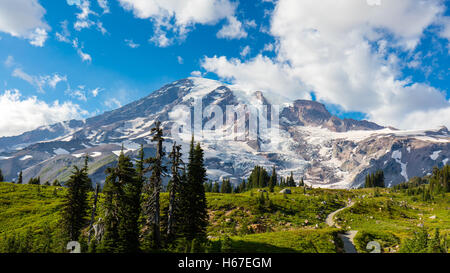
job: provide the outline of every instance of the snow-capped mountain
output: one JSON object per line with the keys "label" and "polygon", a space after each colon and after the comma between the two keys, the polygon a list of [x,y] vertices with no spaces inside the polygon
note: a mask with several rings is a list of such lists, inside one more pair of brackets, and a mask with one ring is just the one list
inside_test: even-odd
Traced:
{"label": "snow-capped mountain", "polygon": [[[304,177],[306,183],[321,187],[338,188],[359,187],[363,182],[366,174],[380,169],[384,170],[386,183],[390,186],[403,182],[414,176],[421,176],[431,172],[433,166],[444,166],[450,157],[450,132],[444,127],[432,130],[414,131],[403,131],[381,126],[371,122],[339,118],[330,114],[324,106],[317,102],[301,100],[291,101],[283,97],[261,91],[247,90],[241,87],[201,78],[188,78],[168,84],[146,97],[115,110],[81,121],[74,120],[43,127],[17,136],[0,138],[0,167],[7,180],[14,180],[22,169],[25,183],[31,177],[41,176],[41,181],[67,180],[73,165],[82,165],[82,155],[88,153],[90,157],[90,175],[94,182],[103,182],[105,177],[104,170],[115,162],[123,144],[126,152],[135,156],[142,143],[147,157],[154,154],[150,130],[158,119],[162,124],[166,139],[165,148],[168,152],[174,139],[172,132],[176,121],[191,115],[195,120],[196,111],[193,106],[201,99],[203,116],[201,126],[210,126],[214,120],[226,121],[226,116],[211,116],[207,109],[222,109],[224,114],[228,105],[238,107],[245,105],[261,110],[265,105],[271,122],[275,120],[275,105],[279,106],[278,122],[263,130],[259,127],[256,138],[250,138],[250,120],[244,123],[246,129],[242,140],[229,140],[230,125],[226,122],[214,127],[214,132],[203,131],[203,138],[199,138],[205,151],[205,158],[209,179],[216,180],[228,177],[236,183],[247,177],[256,164],[264,166],[270,170],[275,165],[279,174],[286,176],[292,171],[296,180]],[[190,133],[183,143],[183,153],[187,155]]]}

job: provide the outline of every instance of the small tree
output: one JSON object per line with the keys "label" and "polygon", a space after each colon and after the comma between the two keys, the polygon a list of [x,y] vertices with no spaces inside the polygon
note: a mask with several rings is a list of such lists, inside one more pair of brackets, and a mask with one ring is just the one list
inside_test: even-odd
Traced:
{"label": "small tree", "polygon": [[18,177],[17,185],[18,184],[23,184],[23,175],[21,170]]}
{"label": "small tree", "polygon": [[88,177],[87,172],[87,154],[86,157],[85,166],[81,169],[76,166],[73,167],[72,174],[66,184],[68,190],[65,199],[62,212],[63,218],[62,222],[65,235],[67,241],[79,240],[78,239],[81,233],[81,229],[86,225],[88,213],[87,212],[89,207],[87,198],[88,196],[88,192],[91,186],[91,181]]}

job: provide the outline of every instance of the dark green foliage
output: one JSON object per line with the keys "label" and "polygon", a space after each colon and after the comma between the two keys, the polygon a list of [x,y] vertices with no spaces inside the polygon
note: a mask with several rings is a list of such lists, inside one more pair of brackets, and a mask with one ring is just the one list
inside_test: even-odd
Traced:
{"label": "dark green foliage", "polygon": [[167,225],[167,236],[170,241],[174,239],[178,222],[181,215],[180,210],[181,208],[179,199],[180,195],[182,179],[182,175],[180,173],[182,161],[181,145],[176,145],[175,141],[173,145],[172,152],[168,155],[171,160],[171,173],[172,177],[169,183],[169,203]]}
{"label": "dark green foliage", "polygon": [[66,241],[73,241],[78,239],[81,233],[82,228],[84,227],[87,221],[88,201],[87,197],[89,189],[91,186],[91,181],[87,174],[87,155],[86,157],[85,166],[81,169],[76,166],[75,165],[72,174],[66,184],[68,190],[65,198],[62,215],[62,223]]}
{"label": "dark green foliage", "polygon": [[189,154],[189,161],[187,166],[186,181],[182,185],[180,193],[180,202],[182,213],[182,217],[180,227],[180,235],[184,237],[189,241],[191,241],[195,238],[201,241],[206,240],[206,228],[208,221],[206,198],[203,185],[206,180],[206,170],[204,166],[204,156],[203,151],[199,143],[194,147],[194,138],[192,138]]}
{"label": "dark green foliage", "polygon": [[296,184],[293,177],[293,173],[291,170],[291,173],[289,177],[287,179],[286,185],[289,187],[296,187]]}
{"label": "dark green foliage", "polygon": [[379,170],[374,173],[370,173],[366,175],[365,184],[365,188],[369,188],[378,187],[384,188],[385,187],[384,176],[384,172],[381,170]]}
{"label": "dark green foliage", "polygon": [[61,183],[56,179],[55,179],[52,184],[52,186],[56,186],[60,187],[61,185]]}
{"label": "dark green foliage", "polygon": [[274,188],[277,184],[277,180],[278,180],[276,171],[275,166],[273,166],[272,173],[271,175],[268,183],[269,189],[270,192],[274,192]]}
{"label": "dark green foliage", "polygon": [[433,237],[429,236],[427,228],[423,228],[416,232],[415,231],[413,238],[409,239],[405,239],[400,249],[400,252],[405,253],[447,253],[448,249],[447,248],[447,241],[445,237],[440,236],[438,228],[436,229]]}
{"label": "dark green foliage", "polygon": [[429,202],[434,200],[434,196],[438,194],[443,194],[450,191],[449,186],[450,169],[450,165],[446,165],[441,169],[435,167],[433,168],[432,175],[427,177],[413,177],[410,181],[394,186],[394,190],[398,191],[399,190],[404,191],[409,196],[418,196],[423,201]]}
{"label": "dark green foliage", "polygon": [[299,183],[299,187],[301,187],[305,186],[304,179],[303,177],[302,177]]}
{"label": "dark green foliage", "polygon": [[213,186],[212,182],[208,182],[204,184],[205,192],[212,192],[212,188]]}
{"label": "dark green foliage", "polygon": [[214,182],[214,184],[213,184],[211,192],[218,193],[220,192],[220,186],[218,182]]}
{"label": "dark green foliage", "polygon": [[265,212],[270,211],[270,210],[272,207],[272,203],[267,192],[263,191],[262,190],[259,194],[259,195],[257,198],[257,210],[260,212]]}
{"label": "dark green foliage", "polygon": [[223,193],[232,193],[233,190],[232,187],[231,183],[229,179],[224,179],[222,182],[221,188],[220,192]]}
{"label": "dark green foliage", "polygon": [[238,192],[239,192],[241,193],[246,191],[247,187],[246,181],[244,178],[243,180],[239,186],[238,187]]}
{"label": "dark green foliage", "polygon": [[[108,176],[103,190],[105,197],[105,233],[103,238],[102,251],[109,252],[130,253],[139,251],[139,231],[140,199],[142,187],[142,179],[133,167],[130,157],[126,156],[122,150],[116,167],[107,169]],[[141,162],[143,155],[141,154]],[[142,166],[140,162],[138,165]],[[142,168],[137,169],[142,170]]]}
{"label": "dark green foliage", "polygon": [[29,179],[28,184],[39,185],[40,185],[40,177],[36,177],[38,178],[31,178]]}
{"label": "dark green foliage", "polygon": [[267,187],[269,182],[270,178],[267,172],[263,167],[259,166],[255,166],[250,175],[248,180],[247,189],[256,188],[260,188]]}
{"label": "dark green foliage", "polygon": [[17,184],[23,184],[23,176],[22,171],[20,171],[17,182]]}
{"label": "dark green foliage", "polygon": [[230,237],[225,235],[221,240],[221,252],[224,253],[228,253],[232,252],[232,241]]}
{"label": "dark green foliage", "polygon": [[[156,153],[155,157],[145,159],[145,163],[150,165],[150,167],[145,169],[145,172],[151,171],[150,182],[145,188],[145,192],[147,196],[144,205],[144,212],[147,218],[147,222],[148,230],[150,233],[151,240],[150,245],[154,248],[159,248],[161,247],[160,202],[160,196],[162,184],[162,177],[167,170],[165,166],[162,165],[162,161],[164,154],[162,143],[164,141],[162,128],[160,127],[161,123],[157,121],[154,128],[151,129],[153,134],[152,142],[156,142]],[[202,182],[202,190],[203,188],[203,180]]]}
{"label": "dark green foliage", "polygon": [[2,171],[0,168],[0,182],[3,182],[4,181],[4,177],[2,173]]}

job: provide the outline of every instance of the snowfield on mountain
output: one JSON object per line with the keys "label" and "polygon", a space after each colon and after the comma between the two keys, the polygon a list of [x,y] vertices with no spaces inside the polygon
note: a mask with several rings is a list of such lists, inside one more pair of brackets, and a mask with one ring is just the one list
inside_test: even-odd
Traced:
{"label": "snowfield on mountain", "polygon": [[[196,138],[204,147],[208,179],[218,181],[229,177],[234,185],[248,177],[255,164],[270,169],[275,165],[279,175],[288,176],[292,171],[297,182],[303,177],[306,184],[326,188],[355,188],[364,184],[365,175],[383,169],[387,186],[393,186],[416,176],[423,176],[431,172],[433,166],[443,167],[450,158],[450,134],[446,127],[410,131],[381,126],[371,122],[339,118],[330,114],[324,105],[318,102],[303,100],[292,101],[263,91],[247,90],[241,87],[203,78],[188,78],[171,83],[143,98],[122,107],[85,120],[72,120],[38,128],[17,136],[0,138],[0,165],[6,180],[16,181],[19,172],[23,170],[23,181],[27,181],[32,177],[40,177],[41,181],[68,180],[72,165],[82,164],[84,154],[90,155],[90,167],[89,174],[93,181],[103,183],[105,169],[114,164],[123,146],[126,153],[136,156],[141,143],[147,156],[153,155],[155,150],[151,140],[151,129],[157,120],[161,121],[164,132],[166,153],[170,149],[173,139],[171,132],[176,120],[191,115],[195,120],[194,105],[195,99],[202,99],[202,111],[217,105],[226,113],[226,106],[248,105],[260,110],[262,106],[267,105],[269,117],[275,105],[279,106],[279,123],[258,132],[257,139],[251,139],[247,129],[243,140],[230,140],[226,133],[229,129],[226,124],[212,132],[203,132],[203,138]],[[203,112],[202,123],[203,127],[214,118]],[[188,150],[189,135],[182,144],[184,151]],[[188,106],[192,113],[185,112],[179,106]]]}

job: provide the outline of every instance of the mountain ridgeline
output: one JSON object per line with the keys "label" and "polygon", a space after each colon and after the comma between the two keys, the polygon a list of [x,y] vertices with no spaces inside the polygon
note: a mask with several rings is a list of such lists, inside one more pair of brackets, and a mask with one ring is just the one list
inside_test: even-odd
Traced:
{"label": "mountain ridgeline", "polygon": [[[259,132],[256,139],[230,140],[204,137],[200,140],[205,151],[205,163],[208,179],[215,181],[226,179],[236,185],[249,176],[256,165],[271,170],[275,165],[278,175],[286,177],[292,173],[296,182],[303,178],[307,185],[329,188],[352,188],[364,186],[367,174],[383,170],[386,186],[390,187],[406,181],[415,176],[424,176],[431,172],[434,166],[443,167],[450,157],[450,134],[446,127],[417,131],[403,131],[381,126],[372,122],[341,118],[331,115],[323,104],[314,101],[300,100],[294,101],[280,100],[280,96],[265,92],[242,89],[236,86],[202,78],[188,78],[171,83],[143,98],[122,107],[82,121],[72,120],[38,128],[20,135],[0,138],[0,166],[6,181],[16,181],[21,171],[24,183],[34,177],[40,177],[41,182],[58,180],[64,182],[69,179],[71,166],[83,164],[83,154],[88,154],[91,160],[88,174],[92,181],[104,183],[104,171],[117,162],[122,146],[126,154],[137,159],[141,144],[146,154],[154,154],[156,150],[155,144],[151,142],[151,129],[158,119],[167,138],[162,150],[169,154],[174,140],[171,135],[176,107],[189,106],[193,117],[195,99],[201,98],[203,110],[211,106],[219,106],[225,114],[227,106],[238,106],[243,105],[256,106],[267,105],[269,117],[274,105],[279,105],[279,135],[275,138]],[[202,126],[213,119],[203,112]],[[184,151],[188,149],[189,141],[180,144]],[[214,128],[223,130],[229,129],[225,123],[222,128]]]}

